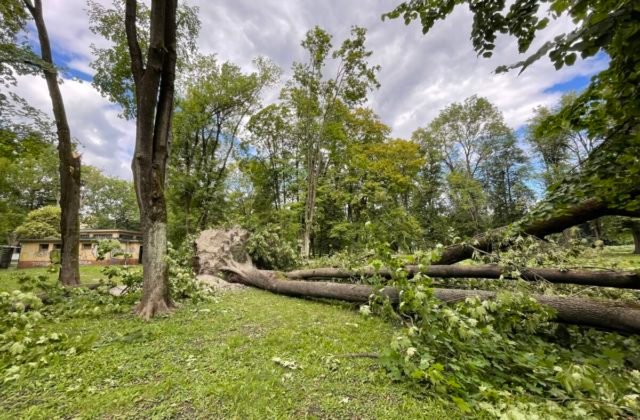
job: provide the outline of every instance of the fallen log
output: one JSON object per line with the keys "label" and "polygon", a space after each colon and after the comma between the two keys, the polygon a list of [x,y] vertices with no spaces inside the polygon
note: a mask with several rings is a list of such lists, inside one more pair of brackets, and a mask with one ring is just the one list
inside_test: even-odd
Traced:
{"label": "fallen log", "polygon": [[458,244],[446,248],[438,261],[433,262],[437,265],[451,264],[470,258],[477,249],[485,252],[489,252],[510,247],[518,235],[529,235],[541,238],[604,216],[619,216],[640,217],[640,209],[637,204],[640,200],[640,183],[638,179],[637,162],[620,160],[621,156],[640,156],[640,144],[635,140],[638,136],[631,136],[614,131],[611,136],[594,150],[581,165],[568,173],[551,188],[544,199],[521,219],[511,225],[489,231],[464,244]]}
{"label": "fallen log", "polygon": [[[640,212],[633,212],[622,209],[612,208],[606,203],[596,198],[591,198],[570,207],[563,211],[548,217],[537,218],[535,214],[528,215],[524,219],[510,227],[507,226],[491,230],[483,234],[478,235],[465,243],[453,245],[445,248],[441,256],[433,264],[438,265],[448,265],[471,258],[475,250],[486,252],[491,252],[497,249],[505,249],[512,245],[514,239],[520,234],[543,238],[548,235],[561,232],[568,228],[608,215],[639,217]],[[638,191],[634,191],[634,195],[638,195]],[[507,238],[503,238],[507,232]]]}
{"label": "fallen log", "polygon": [[[359,303],[367,303],[376,292],[389,299],[392,304],[397,304],[399,300],[399,293],[397,289],[389,286],[378,289],[371,286],[360,284],[349,284],[329,282],[313,282],[298,280],[280,280],[272,273],[254,269],[239,269],[232,267],[223,267],[223,271],[228,273],[226,280],[269,291],[278,294],[296,297],[334,299]],[[535,300],[554,309],[556,313],[556,320],[560,322],[636,334],[640,333],[640,306],[635,307],[612,301],[602,301],[591,299],[538,295],[531,295]],[[462,301],[468,298],[477,297],[483,299],[491,299],[496,297],[496,292],[478,290],[444,289],[435,288],[434,293],[436,298],[449,303]]]}
{"label": "fallen log", "polygon": [[[577,270],[563,270],[547,268],[528,268],[520,271],[520,276],[523,280],[532,281],[545,280],[552,283],[573,284],[579,285],[633,289],[640,289],[640,273],[633,271],[599,271]],[[465,278],[498,279],[505,273],[503,268],[497,265],[431,265],[421,269],[416,266],[406,266],[407,274],[411,277],[420,272],[430,277],[437,278]],[[389,279],[392,273],[387,269],[376,270],[370,267],[352,271],[328,267],[293,271],[285,273],[288,279],[359,279],[363,277],[371,277],[378,275]]]}
{"label": "fallen log", "polygon": [[[277,273],[263,271],[256,269],[246,251],[247,232],[237,229],[227,231],[221,230],[203,231],[196,241],[196,261],[199,274],[217,275],[224,273],[225,280],[258,288],[282,295],[309,298],[326,298],[361,303],[369,302],[371,296],[377,293],[389,299],[392,303],[397,304],[400,298],[398,289],[388,286],[381,289],[362,284],[350,284],[327,282],[313,282],[297,280],[282,280],[277,277]],[[539,302],[556,310],[556,320],[560,322],[640,334],[640,305],[630,306],[619,302],[567,297],[531,295]],[[445,302],[456,302],[472,297],[478,297],[482,299],[493,299],[497,294],[493,292],[477,290],[443,289],[435,288],[434,292],[436,297]]]}

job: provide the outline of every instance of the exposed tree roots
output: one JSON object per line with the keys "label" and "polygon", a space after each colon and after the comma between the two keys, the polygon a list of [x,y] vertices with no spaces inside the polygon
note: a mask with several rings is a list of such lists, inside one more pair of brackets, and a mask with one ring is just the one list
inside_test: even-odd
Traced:
{"label": "exposed tree roots", "polygon": [[167,314],[171,312],[176,306],[169,300],[159,298],[153,299],[153,298],[146,301],[142,301],[135,307],[134,312],[141,318],[146,321],[148,321],[152,318],[157,315]]}

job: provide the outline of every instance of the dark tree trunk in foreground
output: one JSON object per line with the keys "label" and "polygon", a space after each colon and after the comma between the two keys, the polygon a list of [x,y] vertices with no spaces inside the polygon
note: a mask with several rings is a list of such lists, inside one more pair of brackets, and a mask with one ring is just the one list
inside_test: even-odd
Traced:
{"label": "dark tree trunk in foreground", "polygon": [[173,107],[176,55],[176,16],[177,0],[152,0],[151,7],[150,36],[149,48],[146,57],[146,67],[137,37],[136,20],[137,7],[136,0],[127,0],[125,20],[126,32],[135,87],[136,103],[136,145],[132,163],[132,167],[143,232],[143,265],[144,275],[142,300],[135,310],[141,317],[148,320],[156,314],[168,312],[173,306],[170,296],[167,265],[165,259],[167,252],[167,215],[165,193],[165,182]]}
{"label": "dark tree trunk in foreground", "polygon": [[[547,268],[531,268],[521,270],[520,276],[523,280],[532,281],[542,280],[554,283],[634,289],[640,289],[640,273],[633,271],[599,271],[577,270],[562,270]],[[410,278],[420,272],[434,278],[467,278],[498,279],[503,276],[508,279],[508,273],[501,267],[497,265],[431,265],[420,270],[415,266],[406,266]],[[387,278],[391,278],[391,272],[387,269],[375,270],[371,268],[366,268],[359,270],[351,271],[333,268],[315,268],[317,269],[299,270],[285,273],[288,279],[351,279],[358,280],[362,277],[370,277],[377,275]]]}
{"label": "dark tree trunk in foreground", "polygon": [[[561,322],[624,332],[640,333],[640,309],[622,304],[614,301],[598,301],[591,299],[536,295],[531,296],[539,302],[552,308],[556,311],[556,320]],[[327,282],[315,282],[288,280],[278,280],[273,273],[257,270],[237,269],[229,266],[227,280],[263,289],[278,294],[299,297],[324,298],[366,303],[376,291],[372,286],[359,284],[346,284]],[[465,300],[470,297],[479,297],[483,299],[490,299],[495,297],[497,293],[486,291],[476,290],[442,289],[435,288],[434,292],[436,297],[445,302],[451,303]],[[399,303],[398,290],[393,287],[384,287],[380,293],[389,298],[392,303]]]}
{"label": "dark tree trunk in foreground", "polygon": [[[543,219],[526,220],[517,225],[511,236],[515,236],[519,233],[543,238],[547,235],[561,232],[567,228],[587,222],[606,215],[638,216],[628,212],[610,208],[600,200],[592,198],[570,207],[560,214]],[[496,243],[500,242],[499,248],[505,248],[511,245],[511,241],[500,238],[507,231],[507,227],[495,229],[474,238],[468,243],[476,243],[472,246],[468,244],[454,245],[446,248],[440,258],[433,264],[442,265],[452,264],[472,257],[475,249],[487,252],[493,252]]]}
{"label": "dark tree trunk in foreground", "polygon": [[61,195],[60,199],[61,215],[61,239],[62,243],[61,256],[61,266],[59,274],[59,281],[66,286],[72,286],[80,284],[79,264],[79,221],[81,170],[80,156],[75,152],[67,119],[63,100],[58,83],[58,73],[54,65],[49,38],[44,20],[41,0],[35,0],[35,5],[29,0],[23,0],[33,18],[37,29],[41,51],[41,58],[46,64],[44,75],[51,100],[57,130]]}

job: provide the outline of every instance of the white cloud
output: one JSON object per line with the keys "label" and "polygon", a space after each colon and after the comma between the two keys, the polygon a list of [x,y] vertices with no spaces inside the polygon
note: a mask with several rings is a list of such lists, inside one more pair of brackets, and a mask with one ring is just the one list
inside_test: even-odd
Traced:
{"label": "white cloud", "polygon": [[[135,134],[135,123],[118,118],[119,109],[100,95],[89,83],[69,80],[65,80],[60,87],[64,99],[67,116],[73,137],[78,143],[83,163],[99,167],[104,170],[107,174],[127,179],[131,178],[130,162],[133,150]],[[52,116],[51,103],[44,78],[36,77],[20,77],[17,92],[26,99],[34,106]]]}
{"label": "white cloud", "polygon": [[[415,128],[426,125],[446,105],[474,94],[485,96],[500,108],[510,126],[517,128],[525,123],[536,106],[553,104],[560,97],[558,92],[545,92],[553,85],[571,80],[575,76],[591,75],[605,65],[602,59],[581,61],[558,72],[547,59],[540,60],[520,76],[515,72],[497,75],[492,72],[499,65],[513,63],[522,59],[513,40],[505,37],[500,38],[493,59],[477,58],[470,41],[471,14],[461,6],[446,20],[436,24],[428,35],[423,36],[417,22],[407,26],[400,20],[382,22],[380,16],[394,7],[401,0],[328,0],[320,2],[309,0],[223,0],[217,1],[191,0],[190,4],[199,6],[202,24],[199,45],[203,52],[216,53],[221,60],[230,60],[249,70],[253,58],[259,55],[268,56],[288,72],[293,61],[305,59],[300,42],[306,31],[314,25],[320,25],[332,33],[336,45],[347,36],[352,25],[368,27],[368,47],[374,51],[371,61],[382,66],[378,77],[382,87],[370,95],[370,105],[392,129],[395,136],[408,137]],[[63,91],[73,134],[83,144],[85,162],[101,167],[109,173],[131,178],[129,168],[135,133],[134,124],[117,119],[118,111],[97,93],[90,84],[65,81]],[[66,67],[90,74],[90,43],[105,43],[89,32],[84,0],[50,0],[45,3],[45,14],[51,39],[60,56],[67,57]],[[43,80],[35,79],[31,81],[21,80],[20,91],[42,109],[49,111],[50,105]],[[572,27],[569,20],[561,20],[552,23],[536,41],[535,46]],[[101,0],[105,5],[111,1]]]}

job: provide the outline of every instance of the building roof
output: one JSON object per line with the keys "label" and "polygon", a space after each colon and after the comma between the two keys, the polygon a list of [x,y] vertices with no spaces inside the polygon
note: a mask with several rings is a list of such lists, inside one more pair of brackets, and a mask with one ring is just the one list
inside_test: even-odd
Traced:
{"label": "building roof", "polygon": [[[80,235],[79,242],[89,242],[94,241],[101,238],[86,237],[86,235],[97,234],[106,234],[111,233],[128,234],[135,235],[140,237],[140,239],[134,239],[114,238],[124,242],[137,241],[141,240],[142,232],[138,231],[119,229],[80,229]],[[49,237],[47,238],[39,238],[41,239],[28,238],[20,239],[19,242],[32,243],[30,242],[34,242],[61,243],[61,238],[55,237]]]}

